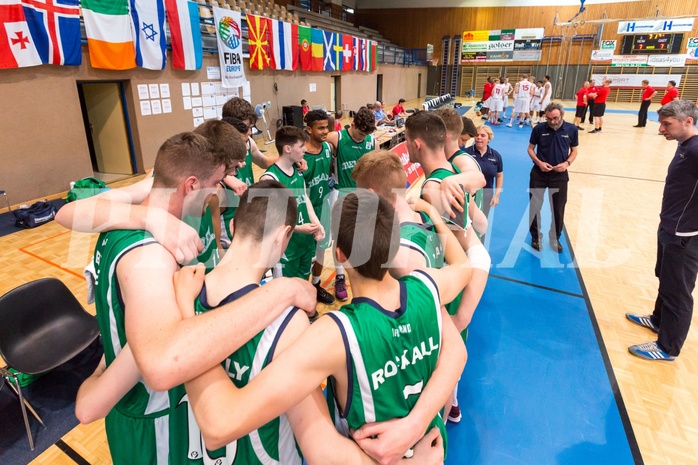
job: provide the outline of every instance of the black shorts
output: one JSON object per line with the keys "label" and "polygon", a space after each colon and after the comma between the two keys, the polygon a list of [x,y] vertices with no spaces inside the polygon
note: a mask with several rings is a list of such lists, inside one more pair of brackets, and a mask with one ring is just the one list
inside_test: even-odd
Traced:
{"label": "black shorts", "polygon": [[578,105],[577,104],[576,109],[575,117],[580,118],[584,118],[585,115],[587,110],[587,106],[582,105]]}
{"label": "black shorts", "polygon": [[603,116],[605,111],[606,105],[605,103],[596,103],[594,104],[593,115],[595,117],[601,117]]}

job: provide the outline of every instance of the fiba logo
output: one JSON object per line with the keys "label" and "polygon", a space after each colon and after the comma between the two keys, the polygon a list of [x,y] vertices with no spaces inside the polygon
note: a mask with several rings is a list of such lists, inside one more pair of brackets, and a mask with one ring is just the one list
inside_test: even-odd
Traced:
{"label": "fiba logo", "polygon": [[221,19],[218,26],[218,32],[220,37],[229,48],[234,49],[241,45],[241,33],[239,25],[230,17],[225,16]]}

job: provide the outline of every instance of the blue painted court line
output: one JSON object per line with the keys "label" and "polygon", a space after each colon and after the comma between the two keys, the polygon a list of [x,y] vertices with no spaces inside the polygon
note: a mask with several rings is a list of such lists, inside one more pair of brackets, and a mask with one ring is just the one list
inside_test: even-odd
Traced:
{"label": "blue painted court line", "polygon": [[[524,245],[530,241],[528,234],[528,176],[532,163],[526,152],[530,128],[508,128],[494,127],[495,138],[491,146],[501,152],[504,161],[504,190],[499,204],[490,216],[492,230],[487,235],[493,264],[485,293],[470,326],[468,345],[468,362],[459,386],[459,401],[463,417],[458,425],[448,425],[449,439],[448,465],[550,464],[579,465],[596,464],[639,465],[643,463],[579,270],[573,266],[574,255],[565,232],[563,239],[566,252],[560,256],[551,250],[544,240],[544,251],[536,252]],[[543,232],[545,241],[550,219],[548,203],[543,205]]]}

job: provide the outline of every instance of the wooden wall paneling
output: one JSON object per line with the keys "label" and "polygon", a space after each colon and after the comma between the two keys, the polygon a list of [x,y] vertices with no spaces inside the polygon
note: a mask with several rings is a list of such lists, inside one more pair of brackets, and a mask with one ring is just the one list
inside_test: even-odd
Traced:
{"label": "wooden wall paneling", "polygon": [[475,89],[474,81],[475,73],[475,67],[471,66],[461,66],[460,90],[459,97],[466,97],[471,91]]}
{"label": "wooden wall paneling", "polygon": [[[491,30],[511,28],[527,28],[544,27],[546,36],[559,36],[564,34],[562,27],[553,25],[557,14],[558,22],[565,22],[572,18],[579,10],[578,6],[534,7],[429,8],[411,8],[399,10],[399,20],[396,20],[396,9],[371,9],[357,11],[357,23],[377,30],[393,43],[409,48],[424,48],[428,42],[435,45],[434,56],[440,56],[441,50],[440,38],[446,35],[462,34],[465,30]],[[655,18],[658,9],[661,16],[666,17],[695,14],[698,10],[698,0],[672,1],[644,0],[646,1],[586,5],[586,11],[575,19],[579,22],[570,35],[596,34],[600,28],[602,39],[618,40],[622,37],[617,34],[617,23],[606,23],[602,29],[596,24],[581,21],[597,20],[602,18],[621,19]],[[586,41],[583,47],[583,62],[588,64],[592,45]],[[685,34],[684,38],[698,36],[698,20],[692,32]],[[544,44],[543,62],[546,56]],[[553,64],[562,64],[555,60]]]}

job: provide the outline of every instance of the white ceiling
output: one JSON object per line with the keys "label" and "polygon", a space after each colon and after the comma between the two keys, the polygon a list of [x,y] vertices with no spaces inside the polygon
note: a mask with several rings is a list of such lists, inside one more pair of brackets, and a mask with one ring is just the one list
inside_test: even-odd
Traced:
{"label": "white ceiling", "polygon": [[[390,8],[398,9],[403,8],[425,8],[468,7],[505,7],[509,6],[514,7],[551,6],[581,6],[580,0],[429,0],[428,3],[423,0],[356,0],[356,8],[361,9],[367,9]],[[626,2],[643,1],[645,0],[585,0],[585,6],[592,4],[617,3]]]}

